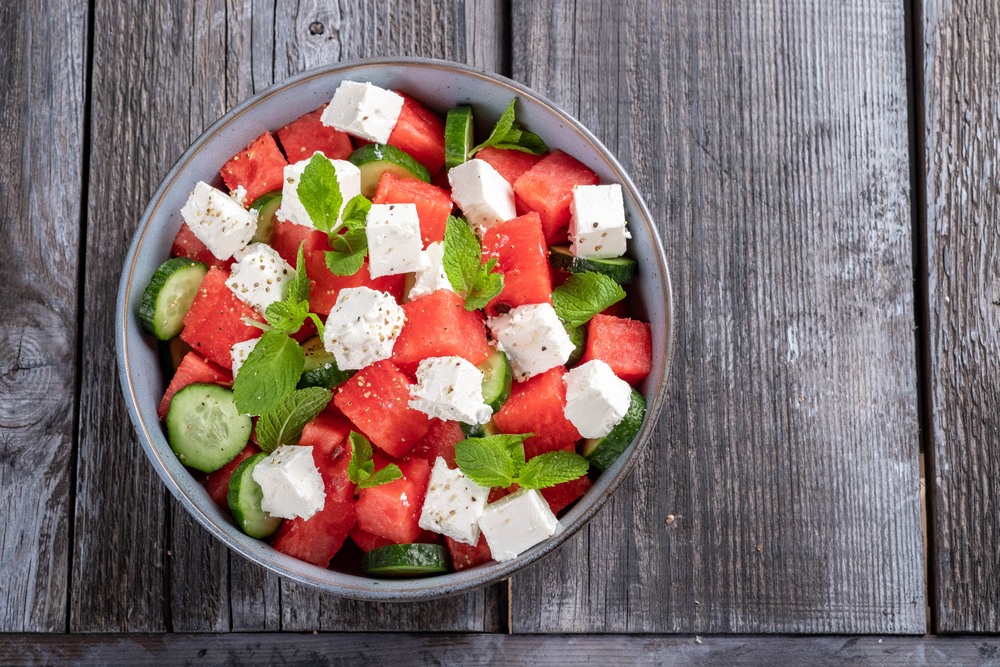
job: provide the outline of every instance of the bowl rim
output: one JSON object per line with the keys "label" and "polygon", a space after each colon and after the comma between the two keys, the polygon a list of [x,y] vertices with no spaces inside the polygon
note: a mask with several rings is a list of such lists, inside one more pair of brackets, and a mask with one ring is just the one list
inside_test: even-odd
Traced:
{"label": "bowl rim", "polygon": [[[667,394],[675,344],[674,305],[671,279],[661,238],[646,203],[626,170],[607,147],[584,125],[545,96],[505,76],[464,64],[440,59],[417,57],[381,57],[345,61],[310,69],[275,83],[237,104],[199,135],[166,172],[141,216],[124,261],[117,298],[116,315],[116,357],[119,380],[129,415],[142,447],[160,478],[185,509],[223,545],[280,576],[343,597],[361,600],[396,601],[421,601],[456,595],[500,581],[550,553],[587,524],[628,477],[646,443],[652,438]],[[604,490],[556,534],[510,561],[488,563],[468,570],[419,579],[387,580],[368,578],[319,567],[294,559],[301,566],[295,569],[263,556],[270,552],[254,550],[245,540],[265,544],[242,535],[234,525],[220,526],[174,479],[153,442],[153,434],[140,412],[130,370],[128,325],[131,314],[132,285],[137,268],[138,252],[167,191],[173,187],[181,171],[209,141],[239,119],[248,110],[275,95],[311,80],[356,69],[387,66],[414,66],[455,71],[531,99],[565,124],[565,130],[574,131],[592,148],[628,192],[655,247],[660,286],[666,309],[663,373],[658,386],[646,396],[647,410],[641,429]],[[362,586],[349,580],[361,580]]]}

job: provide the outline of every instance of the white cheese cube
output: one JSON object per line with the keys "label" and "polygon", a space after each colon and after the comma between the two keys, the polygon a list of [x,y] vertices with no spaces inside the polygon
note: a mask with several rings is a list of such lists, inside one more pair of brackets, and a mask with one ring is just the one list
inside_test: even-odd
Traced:
{"label": "white cheese cube", "polygon": [[494,559],[498,561],[510,560],[535,545],[540,543],[555,533],[559,525],[558,519],[551,511],[546,501],[537,490],[523,489],[486,506],[479,520],[479,526],[486,539]]}
{"label": "white cheese cube", "polygon": [[220,260],[227,260],[247,245],[256,231],[257,223],[257,212],[247,210],[227,194],[200,181],[196,185],[181,211],[181,215],[196,237],[205,244],[215,257]]}
{"label": "white cheese cube", "polygon": [[438,241],[429,244],[423,252],[426,262],[426,268],[415,271],[415,281],[408,293],[407,298],[412,301],[420,297],[442,289],[454,292],[454,289],[448,279],[443,266],[443,242]]}
{"label": "white cheese cube", "polygon": [[403,97],[396,93],[376,86],[368,82],[364,83],[345,81],[338,86],[330,103],[321,115],[321,120],[323,124],[376,143],[385,144],[395,126],[404,102]]}
{"label": "white cheese cube", "polygon": [[278,448],[254,467],[252,473],[253,479],[260,485],[263,496],[261,504],[262,509],[273,516],[288,519],[300,518],[307,519],[323,508],[325,503],[325,486],[321,475],[314,462],[312,446],[298,446],[286,445]]}
{"label": "white cheese cube", "polygon": [[366,218],[366,233],[368,245],[369,269],[372,278],[417,271],[426,268],[428,260],[422,252],[423,246],[416,204],[372,204]]}
{"label": "white cheese cube", "polygon": [[452,198],[461,209],[470,225],[481,235],[485,230],[495,225],[516,217],[513,189],[492,165],[480,159],[473,159],[451,169],[448,173],[448,179],[452,189]]}
{"label": "white cheese cube", "polygon": [[626,228],[626,224],[622,190],[619,184],[608,185],[579,185],[574,187],[571,208],[570,237],[572,244],[571,252],[576,256],[583,258],[609,258],[622,256],[626,249],[626,240],[632,237]]}
{"label": "white cheese cube", "polygon": [[487,503],[489,489],[476,484],[460,470],[451,470],[443,458],[438,457],[433,467],[418,524],[422,529],[429,530],[447,536],[456,541],[475,546],[480,536],[479,519]]}
{"label": "white cheese cube", "polygon": [[466,359],[456,356],[446,357],[432,357],[420,361],[416,371],[416,384],[410,387],[411,399],[409,403],[411,407],[432,417],[463,422],[469,424],[486,424],[492,416],[492,409],[483,402],[482,385],[484,373]]}
{"label": "white cheese cube", "polygon": [[631,388],[629,384],[617,377],[609,365],[601,360],[593,360],[574,368],[565,374],[564,379],[567,388],[564,415],[577,429],[584,438],[597,438],[606,436],[620,422],[627,412],[631,401]]}
{"label": "white cheese cube", "polygon": [[575,347],[551,304],[532,304],[515,307],[507,313],[489,319],[488,324],[493,336],[510,360],[515,379],[523,381],[557,366],[565,364]]}
{"label": "white cheese cube", "polygon": [[237,263],[232,266],[230,277],[225,281],[228,288],[242,301],[263,315],[270,304],[283,299],[289,282],[294,278],[295,270],[271,247],[262,243],[255,243],[248,247]]}
{"label": "white cheese cube", "polygon": [[260,338],[259,337],[234,344],[231,349],[232,367],[232,375],[235,380],[240,369],[247,359],[249,355],[255,347]]}
{"label": "white cheese cube", "polygon": [[342,370],[360,369],[378,361],[391,357],[394,344],[402,329],[405,319],[404,311],[391,295],[365,287],[342,289],[326,321],[324,332],[324,348],[335,356],[338,367]]}
{"label": "white cheese cube", "polygon": [[[276,219],[290,222],[315,229],[313,222],[298,196],[298,186],[303,172],[311,159],[311,155],[310,158],[285,166],[283,172],[284,179],[283,184],[281,205],[275,213]],[[336,172],[336,177],[342,196],[342,202],[340,212],[341,217],[346,204],[354,197],[361,193],[360,169],[351,162],[344,160],[330,160]],[[327,159],[320,151],[313,154],[320,155],[323,159]],[[338,223],[334,228],[340,225],[341,221],[338,217]]]}

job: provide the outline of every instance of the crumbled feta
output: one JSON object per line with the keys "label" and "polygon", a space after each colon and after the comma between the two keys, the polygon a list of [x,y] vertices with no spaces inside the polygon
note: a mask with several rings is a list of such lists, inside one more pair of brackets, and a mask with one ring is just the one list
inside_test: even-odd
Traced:
{"label": "crumbled feta", "polygon": [[489,405],[484,404],[482,390],[483,372],[465,358],[455,356],[425,358],[419,362],[416,372],[416,384],[410,387],[411,398],[409,406],[430,416],[446,420],[454,420],[469,424],[486,424],[492,416],[492,410]]}
{"label": "crumbled feta", "polygon": [[366,218],[366,233],[368,246],[369,270],[372,278],[417,271],[426,268],[428,261],[421,250],[423,246],[420,229],[420,223],[415,203],[403,204],[372,204]]}
{"label": "crumbled feta", "polygon": [[572,245],[571,251],[575,256],[583,258],[609,258],[622,256],[626,249],[626,240],[632,237],[626,228],[626,224],[622,190],[619,184],[608,185],[582,185],[574,186],[571,207],[570,238]]}
{"label": "crumbled feta", "polygon": [[232,369],[232,375],[235,380],[240,369],[260,339],[260,337],[236,343],[231,347]]}
{"label": "crumbled feta", "polygon": [[405,319],[404,311],[391,295],[365,287],[342,289],[326,321],[324,332],[324,348],[334,355],[338,366],[342,370],[360,369],[377,361],[391,357],[394,344],[402,329]]}
{"label": "crumbled feta", "polygon": [[451,470],[443,458],[439,457],[435,460],[418,524],[423,529],[439,533],[459,542],[474,546],[478,542],[480,534],[479,521],[487,502],[489,489],[476,484],[460,470]]}
{"label": "crumbled feta", "polygon": [[426,268],[416,271],[413,285],[409,291],[407,297],[410,301],[442,289],[454,292],[454,289],[448,279],[443,266],[443,259],[444,249],[443,242],[438,241],[429,244],[423,252],[426,261]]}
{"label": "crumbled feta", "polygon": [[300,446],[286,445],[278,448],[253,468],[252,477],[261,486],[262,496],[261,508],[273,516],[288,519],[300,518],[307,519],[323,508],[325,503],[325,489],[322,477],[314,462],[312,446]]}
{"label": "crumbled feta", "polygon": [[558,519],[551,511],[546,501],[537,490],[523,489],[486,506],[479,520],[480,529],[485,536],[494,559],[498,561],[505,561],[511,559],[554,534],[559,526]]}
{"label": "crumbled feta", "polygon": [[241,206],[246,207],[247,190],[242,184],[237,185],[236,189],[230,193],[231,198],[237,203]]}
{"label": "crumbled feta", "polygon": [[557,366],[565,364],[575,347],[564,327],[550,304],[530,304],[516,307],[504,314],[489,319],[488,324],[493,336],[510,360],[515,379],[523,381]]}
{"label": "crumbled feta", "polygon": [[295,269],[290,265],[270,246],[262,243],[256,243],[247,247],[240,257],[239,261],[232,266],[230,277],[225,281],[228,288],[242,301],[263,315],[270,304],[283,299],[289,282],[294,278]]}
{"label": "crumbled feta", "polygon": [[321,115],[321,120],[323,124],[375,143],[386,144],[395,126],[404,102],[403,97],[396,93],[376,86],[368,82],[364,83],[345,81],[338,86],[330,103]]}
{"label": "crumbled feta", "polygon": [[513,189],[492,165],[480,159],[472,159],[449,170],[448,179],[452,189],[452,198],[461,209],[470,225],[480,233],[493,226],[516,217]]}
{"label": "crumbled feta", "polygon": [[257,212],[247,210],[225,193],[201,181],[199,181],[181,210],[181,215],[194,234],[212,253],[218,260],[227,260],[249,243],[256,231],[257,223]]}
{"label": "crumbled feta", "polygon": [[[304,160],[285,166],[283,172],[283,181],[281,205],[275,213],[276,219],[290,222],[315,229],[313,222],[298,196],[298,187],[302,174],[312,157]],[[330,160],[335,169],[337,182],[341,192],[342,200],[340,215],[342,215],[347,203],[354,197],[361,193],[360,169],[349,161],[343,160]],[[313,153],[327,159],[321,152]]]}
{"label": "crumbled feta", "polygon": [[606,436],[620,422],[627,412],[631,401],[631,388],[629,384],[617,377],[608,364],[601,360],[593,360],[574,368],[565,374],[566,396],[565,416],[577,429],[583,438],[597,438]]}

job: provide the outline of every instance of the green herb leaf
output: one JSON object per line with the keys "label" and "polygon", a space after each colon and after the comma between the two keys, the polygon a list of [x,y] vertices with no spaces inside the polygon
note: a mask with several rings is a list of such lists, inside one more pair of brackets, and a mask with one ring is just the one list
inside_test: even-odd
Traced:
{"label": "green herb leaf", "polygon": [[351,228],[359,224],[363,226],[366,221],[367,215],[372,205],[371,201],[363,195],[360,194],[350,199],[344,209],[342,219],[344,224]]}
{"label": "green herb leaf", "polygon": [[284,333],[294,333],[299,330],[308,314],[309,305],[307,301],[279,301],[271,304],[266,308],[265,317],[273,330]]}
{"label": "green herb leaf", "polygon": [[300,201],[316,229],[328,233],[337,228],[343,199],[335,168],[331,161],[322,155],[314,154],[303,171],[296,191]]}
{"label": "green herb leaf", "polygon": [[234,402],[242,414],[260,415],[275,407],[289,394],[294,390],[304,366],[304,353],[301,347],[286,334],[278,331],[267,331],[259,340],[240,369],[233,386]]}
{"label": "green herb leaf", "polygon": [[271,452],[283,445],[297,445],[301,436],[304,426],[315,418],[330,402],[332,395],[326,388],[311,387],[295,391],[287,396],[273,408],[261,415],[256,424],[256,433],[259,446],[264,452]]}
{"label": "green herb leaf", "polygon": [[594,316],[624,298],[626,294],[619,284],[604,274],[593,272],[576,273],[554,290],[552,296],[553,306],[558,316],[567,327],[577,327],[587,322]]}
{"label": "green herb leaf", "polygon": [[[517,468],[516,457],[517,449],[530,434],[521,435],[498,435],[479,438],[471,438],[460,441],[455,445],[455,459],[458,466],[467,477],[484,487],[506,487],[513,483]],[[524,459],[523,449],[520,449],[520,457],[522,464]]]}
{"label": "green herb leaf", "polygon": [[354,275],[361,267],[367,254],[367,237],[365,229],[363,227],[356,229],[349,229],[344,233],[334,235],[330,242],[333,250],[327,251],[325,256],[327,268],[334,274],[340,276],[347,276]]}
{"label": "green herb leaf", "polygon": [[323,322],[321,318],[315,313],[310,312],[308,315],[309,318],[313,323],[317,331],[317,336],[323,340],[325,327]]}
{"label": "green herb leaf", "polygon": [[356,486],[355,492],[365,489],[386,484],[402,477],[402,472],[396,464],[389,464],[378,471],[374,471],[373,452],[370,441],[362,434],[352,431],[349,436],[352,450],[351,458],[348,464],[348,477]]}
{"label": "green herb leaf", "polygon": [[493,272],[497,262],[493,257],[483,265],[481,244],[469,226],[460,218],[449,216],[445,232],[442,264],[449,282],[455,291],[465,296],[465,308],[470,311],[482,308],[493,298],[501,292],[504,284],[503,275]]}
{"label": "green herb leaf", "polygon": [[516,476],[515,482],[523,488],[532,489],[542,489],[579,478],[587,473],[589,466],[589,460],[573,452],[561,451],[554,451],[539,455],[527,461],[521,470]]}
{"label": "green herb leaf", "polygon": [[399,467],[395,464],[391,463],[373,473],[357,485],[357,490],[374,487],[389,483],[403,477],[402,473]]}
{"label": "green herb leaf", "polygon": [[504,283],[504,275],[492,272],[497,263],[497,258],[490,258],[483,267],[473,284],[466,292],[466,310],[482,309],[496,296],[502,291]]}
{"label": "green herb leaf", "polygon": [[515,115],[515,105],[517,100],[516,96],[501,115],[487,140],[472,149],[470,156],[487,146],[491,146],[502,149],[511,149],[538,155],[548,151],[548,147],[539,136],[522,128],[517,125]]}
{"label": "green herb leaf", "polygon": [[301,301],[308,302],[310,294],[310,284],[304,258],[304,241],[298,248],[294,278],[289,282],[284,300],[300,302]]}

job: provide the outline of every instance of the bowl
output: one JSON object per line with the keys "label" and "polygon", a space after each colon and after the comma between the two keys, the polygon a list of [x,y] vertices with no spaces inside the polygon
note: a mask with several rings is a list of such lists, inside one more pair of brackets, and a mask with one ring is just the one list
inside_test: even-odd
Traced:
{"label": "bowl", "polygon": [[[228,548],[282,576],[342,597],[366,600],[421,600],[452,595],[499,581],[553,551],[581,527],[604,505],[635,463],[641,446],[651,437],[665,395],[673,340],[671,285],[662,245],[648,210],[624,169],[601,143],[575,119],[542,96],[505,77],[450,62],[418,58],[394,58],[346,62],[304,72],[247,99],[219,119],[188,148],[161,182],[143,215],[124,262],[116,309],[116,343],[119,378],[127,407],[145,453],[167,487],[193,517]],[[213,180],[226,160],[266,130],[274,130],[329,101],[342,80],[365,81],[411,94],[442,115],[457,104],[472,103],[477,113],[477,136],[484,135],[512,98],[518,96],[518,120],[554,147],[568,152],[596,172],[604,183],[621,183],[631,233],[630,254],[639,261],[638,277],[629,289],[636,316],[652,323],[653,370],[640,389],[647,400],[647,415],[635,442],[560,521],[562,529],[549,539],[507,562],[493,562],[458,572],[421,579],[383,580],[331,569],[323,569],[275,551],[270,545],[244,535],[172,452],[155,410],[166,385],[161,369],[156,342],[142,332],[133,313],[151,273],[168,256],[172,241],[182,222],[179,211],[197,180]]]}

